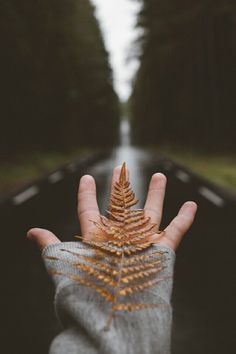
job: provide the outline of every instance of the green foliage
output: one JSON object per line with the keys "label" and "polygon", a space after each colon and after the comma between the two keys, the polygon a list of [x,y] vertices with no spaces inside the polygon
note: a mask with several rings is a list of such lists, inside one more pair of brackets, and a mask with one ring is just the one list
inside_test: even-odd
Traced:
{"label": "green foliage", "polygon": [[234,39],[236,34],[236,5],[228,1],[213,1],[147,0],[143,0],[143,7],[139,16],[138,25],[143,28],[144,32],[139,42],[141,50],[141,65],[136,78],[130,104],[132,113],[133,133],[133,140],[137,143],[175,143],[185,146],[203,150],[236,151],[235,132],[236,101],[234,96],[236,77],[236,43]]}
{"label": "green foliage", "polygon": [[178,146],[167,146],[153,146],[149,149],[153,152],[166,156],[176,162],[187,167],[197,174],[204,177],[210,181],[224,188],[228,189],[229,192],[236,194],[236,161],[235,154],[229,154],[231,153],[224,154],[220,153],[215,154],[207,152],[201,153],[196,151],[196,149],[186,149],[182,147]]}
{"label": "green foliage", "polygon": [[68,164],[68,162],[73,160],[78,159],[78,156],[88,156],[96,150],[94,149],[77,148],[77,149],[72,150],[68,153],[55,151],[51,152],[47,152],[33,151],[23,155],[19,155],[12,158],[7,161],[3,161],[0,166],[0,197],[9,196],[9,193],[17,192],[20,188],[25,187],[28,183],[32,183],[32,181],[47,175],[62,166]]}
{"label": "green foliage", "polygon": [[0,112],[1,116],[0,149],[2,156],[33,149],[58,150],[64,151],[81,145],[113,145],[117,140],[117,130],[119,115],[119,106],[117,97],[113,90],[112,75],[100,30],[94,14],[94,9],[88,0],[43,0],[29,1],[3,0],[0,5],[0,41],[1,45],[0,68]]}

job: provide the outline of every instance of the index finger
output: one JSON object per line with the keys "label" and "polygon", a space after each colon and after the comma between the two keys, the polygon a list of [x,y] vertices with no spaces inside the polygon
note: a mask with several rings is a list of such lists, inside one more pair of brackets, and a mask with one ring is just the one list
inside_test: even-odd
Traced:
{"label": "index finger", "polygon": [[175,251],[177,248],[183,237],[189,229],[193,223],[197,210],[197,205],[195,202],[189,201],[183,204],[179,211],[177,216],[176,216],[166,228],[164,233],[160,240],[160,244],[166,245],[170,247]]}
{"label": "index finger", "polygon": [[164,199],[165,195],[166,183],[167,180],[165,175],[161,173],[155,173],[152,177],[150,183],[147,197],[146,202],[144,207],[145,213],[145,215],[151,218],[151,222],[155,223],[157,224],[156,231],[159,227],[161,222],[163,207]]}
{"label": "index finger", "polygon": [[96,186],[95,181],[93,177],[89,175],[84,175],[80,181],[78,192],[78,206],[77,208],[78,212],[78,216],[80,221],[82,236],[86,238],[90,238],[91,234],[94,230],[94,225],[91,220],[96,222],[99,221],[100,216],[100,212],[98,207],[96,193]]}

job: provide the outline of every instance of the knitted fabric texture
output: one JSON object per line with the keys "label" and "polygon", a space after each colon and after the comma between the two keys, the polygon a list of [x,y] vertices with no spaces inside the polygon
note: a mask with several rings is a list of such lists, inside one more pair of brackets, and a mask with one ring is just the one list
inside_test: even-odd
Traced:
{"label": "knitted fabric texture", "polygon": [[[165,267],[158,276],[164,279],[151,288],[135,294],[135,302],[144,303],[153,303],[160,304],[160,307],[150,308],[132,312],[121,312],[116,315],[109,331],[104,331],[104,327],[106,322],[109,310],[108,303],[92,289],[82,285],[65,276],[59,275],[51,275],[55,286],[55,310],[62,327],[62,331],[52,342],[49,353],[54,354],[145,354],[170,354],[171,329],[172,321],[172,311],[170,302],[172,289],[175,255],[174,251],[167,247],[156,244],[152,246],[152,251],[159,251],[165,253]],[[62,250],[66,250],[78,253],[82,255],[90,255],[92,251],[89,246],[81,242],[65,242],[47,246],[43,251],[42,255],[46,266],[49,272],[52,268],[59,273],[70,274],[80,274],[81,270],[70,267],[70,262],[78,260],[75,256]],[[142,254],[148,254],[151,250],[145,250]],[[51,260],[46,257],[54,257],[58,260]]]}

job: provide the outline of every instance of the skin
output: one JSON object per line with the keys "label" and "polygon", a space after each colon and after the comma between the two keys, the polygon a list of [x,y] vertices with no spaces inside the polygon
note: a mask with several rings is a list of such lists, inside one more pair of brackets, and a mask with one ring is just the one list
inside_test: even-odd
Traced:
{"label": "skin", "polygon": [[[92,234],[95,229],[93,224],[90,220],[98,221],[99,219],[100,213],[97,202],[96,193],[96,185],[93,177],[89,175],[84,175],[80,181],[78,192],[78,205],[77,210],[81,228],[82,237],[92,240]],[[165,232],[155,238],[152,238],[152,241],[171,248],[175,251],[180,243],[184,235],[190,228],[194,220],[197,209],[197,204],[192,201],[186,201],[181,207],[177,215],[164,230]],[[167,180],[164,174],[160,173],[155,173],[151,179],[144,209],[145,209],[145,215],[150,217],[152,222],[157,224],[156,231],[157,231],[161,222],[166,185]],[[41,250],[48,245],[61,242],[55,234],[48,230],[40,228],[32,228],[27,233],[28,238],[36,243],[39,249]],[[121,166],[117,166],[113,171],[112,186],[116,180],[118,181],[121,169]]]}

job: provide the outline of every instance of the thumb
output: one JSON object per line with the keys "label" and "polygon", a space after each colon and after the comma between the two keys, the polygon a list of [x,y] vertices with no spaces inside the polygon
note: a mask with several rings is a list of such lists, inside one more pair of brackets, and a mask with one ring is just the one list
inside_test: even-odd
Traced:
{"label": "thumb", "polygon": [[37,245],[40,250],[43,250],[43,248],[51,244],[59,243],[61,242],[53,233],[48,230],[39,228],[31,228],[27,233],[27,238],[36,242]]}

